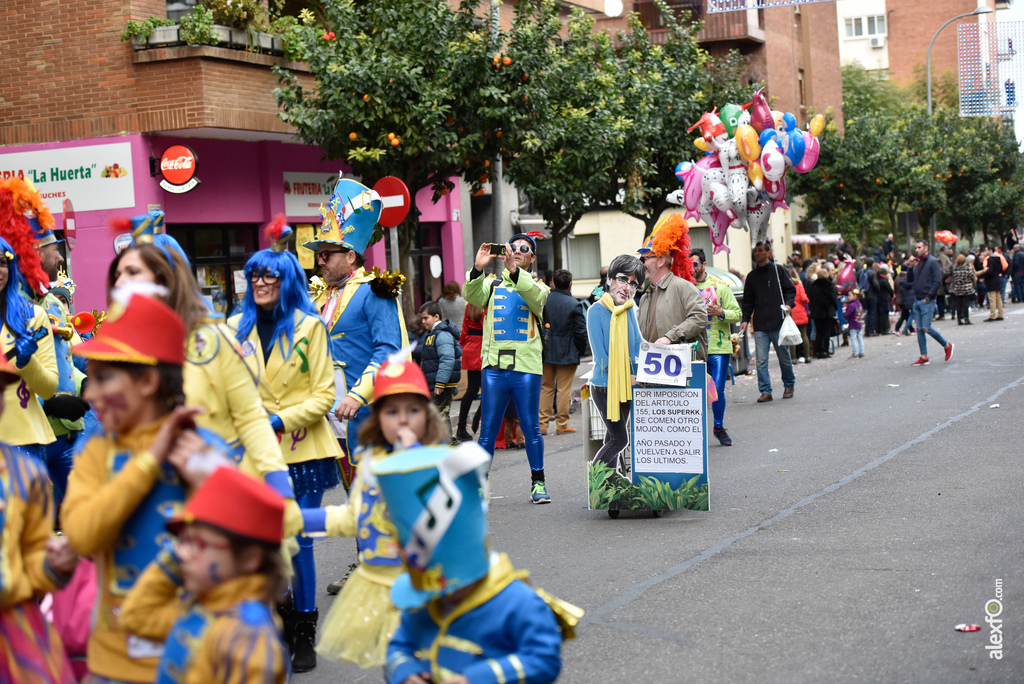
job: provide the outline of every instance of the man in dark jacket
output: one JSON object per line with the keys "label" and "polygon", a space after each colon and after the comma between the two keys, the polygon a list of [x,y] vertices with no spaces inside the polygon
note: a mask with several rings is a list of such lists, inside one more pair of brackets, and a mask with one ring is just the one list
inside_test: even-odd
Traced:
{"label": "man in dark jacket", "polygon": [[1024,302],[1024,251],[1020,244],[1014,244],[1010,264],[1011,277],[1012,281],[1011,302],[1018,303]]}
{"label": "man in dark jacket", "polygon": [[864,267],[858,278],[858,286],[862,292],[865,314],[865,326],[864,337],[870,337],[878,335],[877,323],[878,309],[878,299],[880,286],[877,274],[874,270],[874,262],[873,258],[867,258],[864,263]]}
{"label": "man in dark jacket", "polygon": [[557,396],[557,411],[555,416],[556,434],[573,433],[577,430],[568,426],[570,402],[573,384],[580,357],[586,355],[588,344],[586,321],[582,304],[571,295],[572,274],[564,269],[560,269],[553,274],[554,289],[549,294],[544,311],[546,341],[543,353],[543,372],[539,418],[541,433],[546,435],[552,412],[552,403]]}
{"label": "man in dark jacket", "polygon": [[794,395],[795,377],[788,347],[779,345],[779,336],[784,317],[795,304],[796,290],[785,269],[771,260],[771,245],[767,242],[757,242],[754,251],[755,268],[745,278],[740,331],[745,332],[753,321],[758,384],[761,395],[757,401],[761,403],[772,401],[771,382],[768,367],[769,344],[773,345],[780,365],[784,390],[783,398],[790,398]]}
{"label": "man in dark jacket", "polygon": [[443,418],[448,432],[449,440],[451,436],[450,411],[453,398],[457,391],[457,385],[461,378],[461,348],[459,344],[460,330],[453,321],[443,320],[441,306],[435,301],[425,302],[420,309],[420,318],[426,332],[420,365],[423,371],[434,402]]}
{"label": "man in dark jacket", "polygon": [[952,357],[954,345],[943,338],[941,334],[931,327],[936,304],[935,299],[942,282],[942,270],[939,261],[930,255],[928,244],[922,240],[918,240],[915,247],[916,259],[910,259],[907,279],[912,283],[915,297],[913,312],[921,355],[912,365],[921,366],[930,364],[927,353],[927,333],[944,348],[946,362]]}

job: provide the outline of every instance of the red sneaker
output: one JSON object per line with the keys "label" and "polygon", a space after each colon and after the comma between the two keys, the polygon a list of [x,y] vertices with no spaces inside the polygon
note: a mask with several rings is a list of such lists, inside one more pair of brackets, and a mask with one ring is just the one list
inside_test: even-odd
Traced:
{"label": "red sneaker", "polygon": [[928,357],[922,356],[910,365],[915,366],[922,366],[930,364]]}
{"label": "red sneaker", "polygon": [[952,342],[949,342],[945,347],[945,361],[949,361],[953,356],[954,346]]}

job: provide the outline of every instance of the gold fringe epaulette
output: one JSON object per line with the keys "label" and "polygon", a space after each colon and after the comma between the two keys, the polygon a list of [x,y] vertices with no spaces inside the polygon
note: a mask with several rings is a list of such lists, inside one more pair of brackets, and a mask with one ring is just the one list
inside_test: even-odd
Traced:
{"label": "gold fringe epaulette", "polygon": [[554,596],[542,589],[533,587],[538,596],[547,604],[554,614],[562,632],[563,641],[575,638],[575,629],[584,615],[584,610]]}
{"label": "gold fringe epaulette", "polygon": [[405,282],[406,278],[402,273],[391,271],[381,271],[379,267],[373,267],[372,271],[373,279],[370,283],[371,289],[373,293],[380,297],[390,299],[396,298],[400,295],[402,286]]}
{"label": "gold fringe epaulette", "polygon": [[92,312],[96,322],[93,331],[94,336],[98,332],[101,326],[108,316],[108,312],[104,310],[98,310],[94,309]]}
{"label": "gold fringe epaulette", "polygon": [[308,293],[312,301],[316,302],[327,289],[327,283],[319,276],[310,277]]}

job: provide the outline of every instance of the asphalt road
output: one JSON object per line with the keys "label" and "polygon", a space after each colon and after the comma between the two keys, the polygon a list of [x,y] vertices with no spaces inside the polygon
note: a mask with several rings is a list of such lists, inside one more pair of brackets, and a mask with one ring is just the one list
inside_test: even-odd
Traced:
{"label": "asphalt road", "polygon": [[[1003,322],[985,323],[977,312],[969,328],[948,320],[935,324],[956,346],[954,358],[946,364],[936,343],[930,340],[931,366],[911,368],[918,354],[916,338],[869,338],[865,360],[849,360],[844,347],[831,359],[797,366],[796,397],[783,402],[777,366],[772,362],[776,401],[758,406],[755,377],[741,377],[727,391],[726,424],[736,445],[709,447],[710,512],[627,513],[614,522],[603,512],[589,512],[580,436],[548,436],[546,470],[553,503],[542,507],[528,504],[529,474],[524,451],[498,452],[492,472],[491,548],[509,553],[516,566],[531,570],[533,583],[588,611],[576,640],[564,644],[561,682],[758,682],[1024,682],[1024,558],[1021,460],[1024,456],[1024,306],[1011,305]],[[317,671],[294,677],[297,684],[382,681],[382,673],[343,666],[321,659]],[[354,543],[346,538],[317,542],[321,586],[354,561]],[[985,647],[992,635],[984,613],[1001,580],[1003,660],[991,659]],[[953,629],[959,623],[979,624],[982,631],[964,634]],[[339,490],[326,497],[331,504],[344,500]],[[322,616],[333,599],[321,598]]]}

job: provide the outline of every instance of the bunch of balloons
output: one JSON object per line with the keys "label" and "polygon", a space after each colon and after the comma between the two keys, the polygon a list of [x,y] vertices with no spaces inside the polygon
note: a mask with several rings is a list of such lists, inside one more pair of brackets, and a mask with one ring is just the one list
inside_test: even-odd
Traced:
{"label": "bunch of balloons", "polygon": [[824,127],[824,117],[819,114],[809,122],[807,131],[798,130],[796,117],[791,113],[772,110],[760,89],[754,94],[751,102],[744,105],[728,104],[720,111],[706,112],[688,132],[700,127],[701,135],[693,143],[707,154],[698,162],[681,162],[674,173],[683,181],[681,203],[687,208],[686,217],[702,218],[708,226],[715,252],[730,251],[725,242],[727,229],[741,227],[751,233],[752,244],[766,239],[769,216],[777,208],[787,208],[785,173],[790,166],[798,173],[807,173],[817,164],[820,150],[818,136]]}

